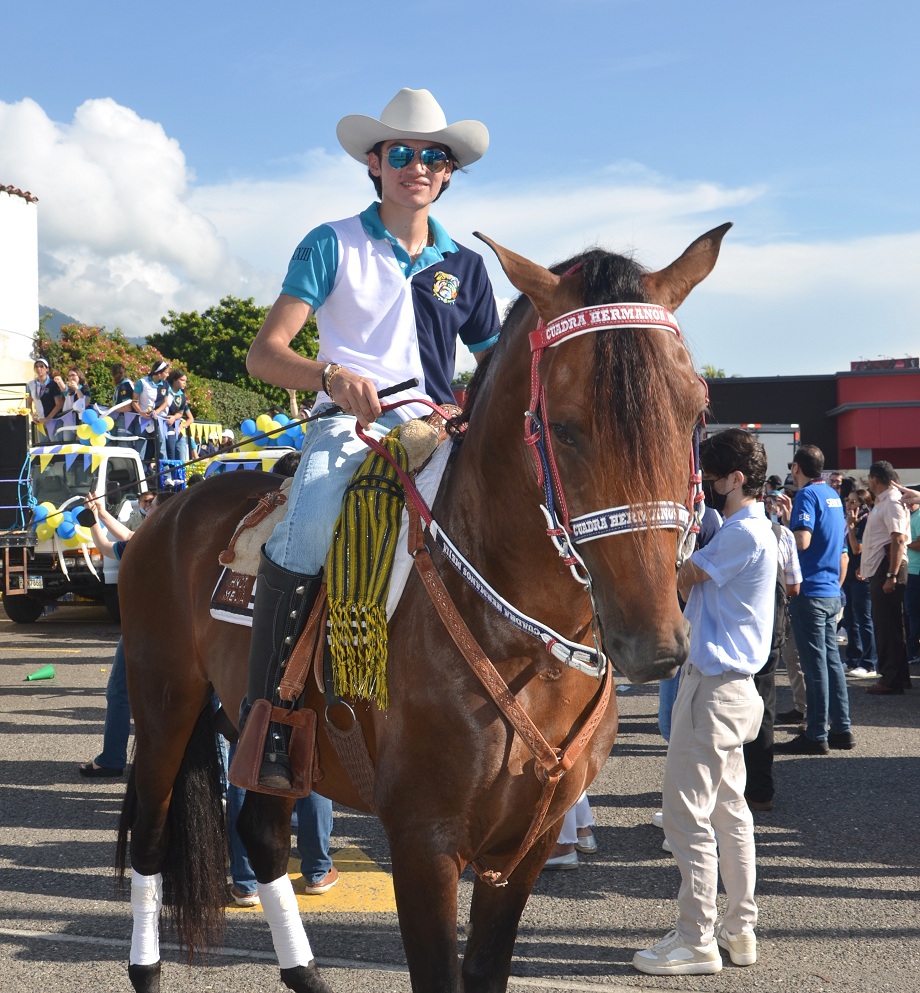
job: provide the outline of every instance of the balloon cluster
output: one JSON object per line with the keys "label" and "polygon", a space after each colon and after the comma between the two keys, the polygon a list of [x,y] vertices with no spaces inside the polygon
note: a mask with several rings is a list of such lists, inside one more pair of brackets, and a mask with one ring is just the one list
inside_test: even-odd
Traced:
{"label": "balloon cluster", "polygon": [[80,511],[58,510],[52,502],[43,502],[35,507],[33,511],[33,525],[35,529],[37,538],[42,541],[48,540],[55,536],[60,539],[65,547],[74,548],[91,543],[92,539],[90,530],[77,522],[76,515]]}
{"label": "balloon cluster", "polygon": [[101,416],[93,408],[87,408],[81,414],[81,424],[77,427],[76,432],[78,438],[91,444],[105,444],[105,434],[114,427],[114,421],[109,415]]}
{"label": "balloon cluster", "polygon": [[[283,446],[301,449],[304,438],[304,426],[298,423],[286,428],[291,422],[290,418],[281,412],[272,417],[268,414],[261,414],[255,419],[249,418],[243,421],[240,427],[243,443],[240,447],[244,451],[257,451],[262,448]],[[268,437],[260,437],[253,441],[253,437],[271,431],[278,432]]]}

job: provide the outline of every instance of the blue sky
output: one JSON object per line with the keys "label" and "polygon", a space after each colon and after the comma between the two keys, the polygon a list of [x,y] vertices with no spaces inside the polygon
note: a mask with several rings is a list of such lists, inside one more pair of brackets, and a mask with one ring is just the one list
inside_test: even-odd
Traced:
{"label": "blue sky", "polygon": [[[377,114],[401,85],[433,90],[451,121],[472,116],[486,122],[493,140],[487,156],[455,181],[435,212],[459,241],[476,246],[474,229],[546,265],[595,243],[630,253],[654,269],[669,263],[696,235],[726,220],[734,221],[717,268],[679,312],[696,359],[742,375],[834,372],[855,359],[919,354],[920,336],[911,308],[920,272],[920,88],[910,52],[920,29],[916,4],[810,0],[761,4],[724,0],[535,0],[526,4],[350,4],[165,2],[135,10],[104,0],[87,5],[39,1],[0,36],[0,179],[39,195],[41,300],[84,321],[139,334],[155,331],[167,310],[202,309],[228,293],[271,303],[295,243],[314,224],[356,212],[373,199],[369,181],[335,141],[335,123],[347,113]],[[514,293],[485,249],[498,297],[504,304]]]}

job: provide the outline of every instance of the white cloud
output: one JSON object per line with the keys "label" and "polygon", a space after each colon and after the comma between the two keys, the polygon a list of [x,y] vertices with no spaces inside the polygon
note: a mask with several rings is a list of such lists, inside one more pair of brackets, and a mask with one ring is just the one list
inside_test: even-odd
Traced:
{"label": "white cloud", "polygon": [[[436,214],[459,241],[483,251],[502,307],[514,293],[489,249],[470,236],[474,228],[539,263],[550,264],[596,244],[632,254],[651,269],[669,264],[700,233],[729,219],[738,222],[726,238],[717,268],[681,309],[681,319],[699,362],[708,362],[740,375],[829,372],[848,367],[850,359],[916,352],[916,330],[903,318],[920,271],[920,233],[852,238],[843,242],[770,241],[757,218],[781,213],[781,199],[765,185],[733,188],[713,181],[677,182],[647,170],[641,163],[624,161],[592,173],[566,174],[553,182],[531,182],[520,172],[503,184],[480,184],[475,173],[455,177],[452,191],[436,206]],[[33,100],[0,105],[0,180],[38,194],[42,302],[85,320],[139,335],[155,331],[167,310],[202,309],[228,293],[270,303],[277,293],[292,248],[316,223],[354,213],[373,198],[369,180],[345,153],[314,148],[285,166],[281,179],[243,178],[216,184],[197,183],[177,142],[158,125],[107,98],[82,103],[70,124],[54,123]],[[463,355],[459,368],[470,367],[472,359]]]}

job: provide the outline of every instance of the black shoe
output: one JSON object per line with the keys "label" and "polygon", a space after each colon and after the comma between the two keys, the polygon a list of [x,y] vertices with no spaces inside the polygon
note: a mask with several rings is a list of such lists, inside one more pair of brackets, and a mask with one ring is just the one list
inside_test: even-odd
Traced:
{"label": "black shoe", "polygon": [[789,710],[775,715],[774,722],[778,724],[796,724],[803,720],[804,714],[795,708]]}
{"label": "black shoe", "polygon": [[289,758],[286,754],[274,752],[266,754],[260,767],[259,784],[272,789],[290,790],[292,786],[292,777]]}
{"label": "black shoe", "polygon": [[829,732],[828,743],[830,749],[852,750],[855,746],[855,737],[850,730],[845,732]]}
{"label": "black shoe", "polygon": [[829,751],[829,745],[827,741],[820,741],[810,738],[803,732],[787,742],[774,746],[774,753],[779,754],[808,755],[826,755]]}

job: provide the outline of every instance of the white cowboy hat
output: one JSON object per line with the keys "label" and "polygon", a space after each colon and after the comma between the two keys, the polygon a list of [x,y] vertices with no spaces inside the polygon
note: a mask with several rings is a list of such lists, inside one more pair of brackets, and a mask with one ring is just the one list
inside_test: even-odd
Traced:
{"label": "white cowboy hat", "polygon": [[488,129],[480,121],[464,120],[448,126],[443,110],[428,89],[402,88],[383,110],[379,120],[363,115],[349,115],[341,119],[336,128],[336,133],[342,147],[354,158],[363,164],[367,163],[367,154],[378,142],[403,138],[430,141],[448,146],[461,168],[469,165],[483,156],[489,145]]}

